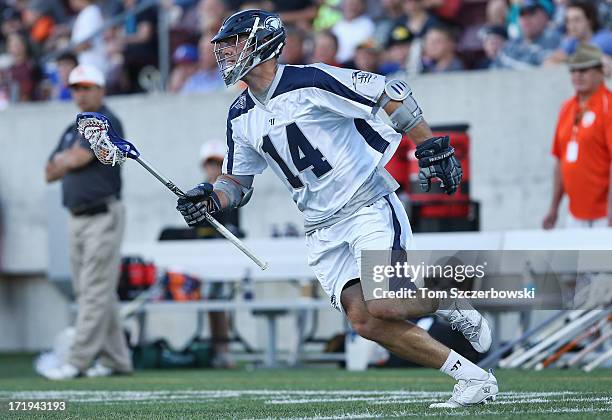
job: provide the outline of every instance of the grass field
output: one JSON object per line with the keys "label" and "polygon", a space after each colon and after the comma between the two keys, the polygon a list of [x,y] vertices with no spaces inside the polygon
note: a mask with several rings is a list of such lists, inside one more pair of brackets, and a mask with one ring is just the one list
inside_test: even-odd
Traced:
{"label": "grass field", "polygon": [[[612,419],[612,370],[601,370],[588,374],[577,371],[497,371],[501,394],[495,403],[475,408],[450,411],[434,411],[427,408],[430,402],[448,399],[453,385],[452,380],[436,371],[421,369],[383,369],[364,372],[349,372],[331,367],[302,369],[256,370],[237,369],[232,371],[186,370],[141,371],[131,376],[51,382],[36,376],[31,369],[32,356],[16,355],[0,355],[0,418],[47,418],[128,419],[135,418],[158,419],[180,418],[185,419],[334,419],[454,417],[478,418]],[[8,412],[8,400],[68,400],[67,412],[58,413]]]}

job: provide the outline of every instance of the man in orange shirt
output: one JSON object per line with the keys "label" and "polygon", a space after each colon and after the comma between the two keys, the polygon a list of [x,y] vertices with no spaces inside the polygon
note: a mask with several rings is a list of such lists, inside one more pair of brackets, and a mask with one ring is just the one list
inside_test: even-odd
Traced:
{"label": "man in orange shirt", "polygon": [[612,226],[612,192],[610,180],[612,176],[612,92],[604,85],[603,54],[597,47],[590,45],[580,45],[569,61],[572,83],[576,91],[576,95],[564,103],[559,115],[552,151],[557,160],[554,171],[554,186],[551,207],[543,222],[543,229],[553,229],[558,217],[558,208],[564,194],[569,197],[569,211],[567,227],[601,227]]}

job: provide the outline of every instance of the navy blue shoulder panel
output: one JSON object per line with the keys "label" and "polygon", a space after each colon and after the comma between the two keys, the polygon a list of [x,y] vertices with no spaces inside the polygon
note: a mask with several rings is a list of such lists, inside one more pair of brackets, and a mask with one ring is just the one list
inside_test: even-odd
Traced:
{"label": "navy blue shoulder panel", "polygon": [[232,120],[246,113],[256,105],[246,90],[244,90],[232,104],[229,109],[227,121],[227,128],[226,133],[228,150],[227,159],[227,173],[232,175],[234,156],[234,145],[232,124]]}
{"label": "navy blue shoulder panel", "polygon": [[321,89],[362,104],[373,107],[376,103],[357,93],[346,86],[328,73],[316,67],[303,67],[286,65],[284,69],[282,76],[272,98],[299,89],[313,87]]}
{"label": "navy blue shoulder panel", "polygon": [[255,107],[255,103],[250,96],[246,88],[234,101],[231,105],[228,114],[228,122],[246,113],[251,109]]}

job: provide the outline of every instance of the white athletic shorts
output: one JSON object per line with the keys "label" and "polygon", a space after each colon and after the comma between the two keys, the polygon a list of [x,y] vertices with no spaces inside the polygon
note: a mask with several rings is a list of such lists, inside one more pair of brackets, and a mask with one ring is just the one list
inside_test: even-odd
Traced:
{"label": "white athletic shorts", "polygon": [[325,291],[330,296],[331,306],[343,313],[340,296],[344,286],[351,280],[361,278],[361,250],[404,250],[410,248],[412,243],[412,233],[408,217],[402,204],[394,192],[361,209],[351,216],[331,226],[315,230],[306,236],[306,244],[309,252],[308,262]]}

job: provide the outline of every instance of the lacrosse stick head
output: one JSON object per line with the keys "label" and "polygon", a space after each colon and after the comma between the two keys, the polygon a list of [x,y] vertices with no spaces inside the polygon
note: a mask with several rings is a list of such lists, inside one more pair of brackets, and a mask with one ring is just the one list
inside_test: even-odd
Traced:
{"label": "lacrosse stick head", "polygon": [[109,165],[120,165],[125,162],[127,158],[137,159],[140,154],[133,144],[122,138],[117,134],[113,128],[109,119],[101,113],[93,112],[84,112],[77,115],[76,123],[78,132],[88,141],[92,150],[99,161],[104,164]]}

